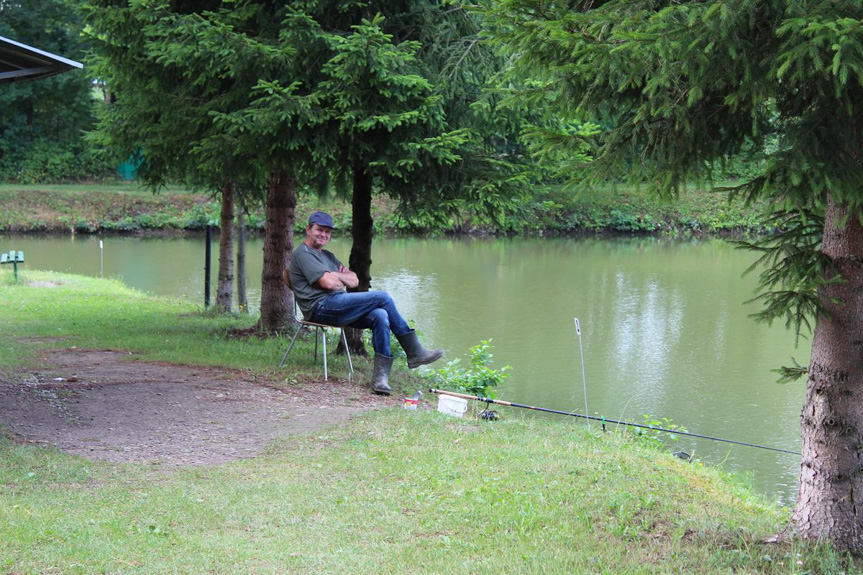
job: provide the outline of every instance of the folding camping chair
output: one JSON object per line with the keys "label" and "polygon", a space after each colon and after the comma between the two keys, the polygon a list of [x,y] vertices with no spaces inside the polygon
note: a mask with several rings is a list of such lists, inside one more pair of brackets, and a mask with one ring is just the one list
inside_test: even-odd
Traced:
{"label": "folding camping chair", "polygon": [[[328,378],[326,336],[326,328],[336,328],[341,330],[341,338],[344,343],[349,363],[350,373],[353,374],[353,369],[351,356],[343,326],[333,326],[305,320],[301,314],[297,305],[295,295],[294,297],[294,321],[299,325],[278,367],[283,366],[297,338],[302,330],[307,328],[315,330],[315,361],[317,360],[318,340],[319,333],[322,344],[322,350],[324,370],[324,376],[325,382]],[[289,273],[287,269],[283,272],[284,280],[289,289],[293,292],[290,281]]]}

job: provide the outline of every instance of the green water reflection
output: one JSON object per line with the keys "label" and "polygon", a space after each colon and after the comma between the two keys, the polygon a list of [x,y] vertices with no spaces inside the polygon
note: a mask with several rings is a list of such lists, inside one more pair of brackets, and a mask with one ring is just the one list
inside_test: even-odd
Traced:
{"label": "green water reflection", "polygon": [[[792,356],[801,364],[808,363],[808,341],[795,350],[793,335],[780,326],[757,325],[747,316],[757,309],[742,303],[754,296],[755,276],[740,277],[754,257],[721,241],[664,241],[652,239],[598,240],[540,239],[447,240],[376,240],[373,255],[373,288],[391,291],[405,316],[414,319],[428,342],[446,347],[449,358],[462,356],[482,339],[493,339],[496,363],[512,365],[512,374],[498,394],[501,399],[562,410],[584,412],[584,381],[591,413],[643,423],[643,414],[669,418],[693,432],[796,451],[799,447],[799,415],[803,397],[803,384],[777,385],[772,369],[789,363]],[[204,247],[202,238],[164,239],[0,237],[0,251],[16,248],[26,251],[27,267],[117,278],[144,291],[203,302]],[[796,496],[797,456],[699,440],[680,439],[678,446],[702,459],[752,477],[753,485],[771,498],[787,504]],[[260,239],[248,243],[249,298],[255,305],[259,297],[262,250]],[[349,240],[337,237],[330,247],[347,261]],[[574,318],[579,318],[584,359],[584,379]]]}

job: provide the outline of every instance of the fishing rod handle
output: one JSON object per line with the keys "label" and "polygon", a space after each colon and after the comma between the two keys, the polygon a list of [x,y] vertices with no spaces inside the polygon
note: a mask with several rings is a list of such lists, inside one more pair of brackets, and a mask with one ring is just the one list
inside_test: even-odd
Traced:
{"label": "fishing rod handle", "polygon": [[484,399],[477,396],[475,396],[461,393],[445,390],[430,388],[428,392],[435,394],[439,394],[451,396],[466,399],[470,399],[474,400],[479,399]]}

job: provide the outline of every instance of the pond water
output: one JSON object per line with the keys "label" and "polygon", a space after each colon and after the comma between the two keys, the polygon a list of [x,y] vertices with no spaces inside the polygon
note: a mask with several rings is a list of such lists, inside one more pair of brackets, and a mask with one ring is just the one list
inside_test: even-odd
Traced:
{"label": "pond water", "polygon": [[[755,257],[722,241],[674,241],[651,239],[378,239],[373,248],[373,288],[391,291],[405,317],[414,319],[426,342],[447,348],[447,359],[466,356],[467,350],[484,339],[492,339],[496,367],[511,365],[511,376],[496,393],[501,400],[584,414],[585,390],[590,414],[639,423],[666,418],[694,433],[793,451],[799,451],[799,417],[804,394],[804,381],[780,386],[771,370],[792,363],[809,364],[808,339],[795,348],[794,336],[781,325],[764,326],[747,317],[758,308],[743,303],[754,296],[756,276],[740,277]],[[116,278],[146,292],[203,302],[204,238],[127,238],[2,236],[0,250],[25,250],[26,267]],[[794,503],[799,460],[797,455],[680,436],[674,447],[747,478],[757,490],[782,504]],[[259,301],[262,247],[260,238],[248,241],[248,283],[253,310]],[[329,247],[344,261],[348,261],[349,239],[336,237]],[[214,239],[212,283],[214,299],[217,249]],[[581,419],[564,418],[574,425],[585,425]],[[516,410],[500,408],[507,417]]]}

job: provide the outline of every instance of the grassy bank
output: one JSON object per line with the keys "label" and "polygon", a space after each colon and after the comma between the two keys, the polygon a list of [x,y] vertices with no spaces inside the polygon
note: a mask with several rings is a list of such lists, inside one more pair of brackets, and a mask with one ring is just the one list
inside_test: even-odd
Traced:
{"label": "grassy bank", "polygon": [[[312,338],[298,340],[298,353],[292,353],[293,371],[278,370],[275,366],[288,344],[292,333],[286,333],[281,337],[261,338],[246,334],[257,318],[247,315],[219,315],[201,310],[200,306],[177,299],[151,297],[127,287],[119,281],[21,269],[18,282],[14,281],[12,271],[6,265],[0,272],[0,314],[3,318],[0,328],[0,340],[6,352],[0,355],[0,368],[12,368],[37,361],[40,349],[49,346],[130,350],[145,360],[216,366],[245,370],[267,378],[284,378],[288,375],[319,375],[320,369],[311,356]],[[334,369],[341,369],[342,358],[333,355]]]}
{"label": "grassy bank", "polygon": [[[508,411],[500,422],[450,418],[430,409],[409,412],[400,408],[378,410],[345,425],[308,436],[289,436],[273,444],[264,456],[217,467],[168,470],[145,465],[100,463],[21,443],[0,431],[0,572],[31,573],[819,573],[860,572],[827,549],[799,544],[764,544],[760,540],[780,530],[789,511],[773,507],[715,469],[688,464],[629,435],[606,433],[569,421],[536,421]],[[250,319],[213,317],[185,302],[145,296],[112,281],[26,270],[17,284],[5,270],[0,275],[0,380],[24,377],[46,347],[110,348],[137,352],[138,359],[250,369],[269,385],[295,384],[320,368],[298,353],[285,370],[273,369],[287,341],[231,338],[231,330],[246,328]]]}
{"label": "grassy bank", "polygon": [[[372,208],[376,227],[380,233],[419,233],[572,234],[629,233],[683,236],[740,233],[744,234],[759,233],[764,230],[764,219],[758,209],[744,206],[742,202],[729,203],[723,194],[694,190],[684,193],[677,202],[665,202],[641,190],[629,187],[568,193],[559,188],[543,192],[497,223],[470,218],[454,219],[434,230],[420,222],[407,223],[398,216],[393,203],[385,198],[376,198]],[[207,195],[174,188],[165,190],[155,195],[129,182],[107,185],[36,185],[28,186],[0,185],[0,232],[26,232],[125,233],[158,230],[196,230],[219,223],[219,204]],[[339,200],[320,200],[312,195],[301,195],[297,209],[301,218],[319,208],[332,212],[341,227],[350,227],[350,204]],[[249,229],[262,229],[264,218],[260,207],[249,210]]]}

